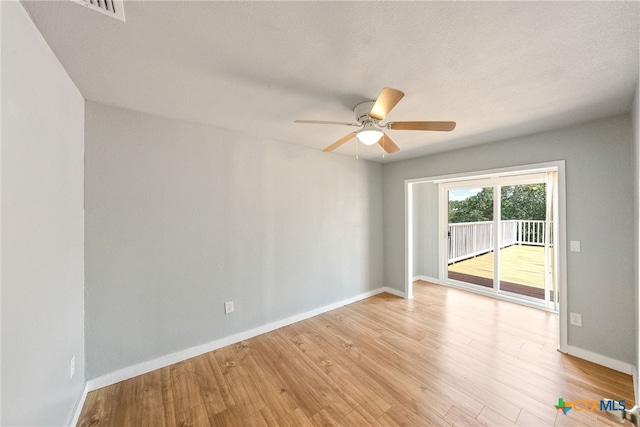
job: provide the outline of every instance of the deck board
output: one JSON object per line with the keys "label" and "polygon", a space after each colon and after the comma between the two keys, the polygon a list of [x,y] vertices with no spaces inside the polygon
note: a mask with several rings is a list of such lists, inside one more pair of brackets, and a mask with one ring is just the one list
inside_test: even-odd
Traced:
{"label": "deck board", "polygon": [[[501,271],[500,280],[504,282],[531,287],[539,289],[544,289],[544,248],[539,246],[514,245],[500,250],[501,258]],[[465,275],[473,276],[485,279],[492,279],[494,267],[494,252],[485,254],[449,265],[448,271],[454,273]]]}

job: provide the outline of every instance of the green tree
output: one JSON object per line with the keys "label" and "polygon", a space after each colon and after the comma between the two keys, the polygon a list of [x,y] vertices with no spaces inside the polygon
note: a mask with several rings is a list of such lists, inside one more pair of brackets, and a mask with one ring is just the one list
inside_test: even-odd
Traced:
{"label": "green tree", "polygon": [[475,195],[462,200],[454,201],[449,201],[449,223],[488,221],[493,219],[493,188],[483,188],[480,192]]}
{"label": "green tree", "polygon": [[[546,213],[546,184],[527,184],[525,185],[505,186],[501,187],[501,220],[544,220]],[[493,220],[493,188],[488,187],[483,189],[475,195],[462,200],[449,200],[449,223],[488,221]]]}
{"label": "green tree", "polygon": [[528,184],[526,185],[519,185],[502,187],[501,216],[502,220],[545,220],[546,216],[546,184]]}

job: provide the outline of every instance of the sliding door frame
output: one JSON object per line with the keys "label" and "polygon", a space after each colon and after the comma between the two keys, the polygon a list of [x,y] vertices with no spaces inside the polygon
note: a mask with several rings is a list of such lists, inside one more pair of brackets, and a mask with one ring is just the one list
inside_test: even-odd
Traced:
{"label": "sliding door frame", "polygon": [[[469,290],[478,290],[482,293],[488,293],[492,295],[503,295],[507,298],[512,298],[525,305],[530,305],[536,308],[541,308],[539,302],[532,298],[505,294],[501,294],[500,281],[501,268],[500,245],[502,241],[501,212],[501,189],[506,186],[536,184],[546,184],[548,171],[543,172],[525,173],[514,175],[510,174],[477,179],[446,181],[439,184],[439,255],[439,278],[447,284],[460,287]],[[491,188],[493,193],[492,221],[494,225],[492,229],[492,239],[494,243],[493,284],[491,288],[484,287],[478,288],[474,284],[462,282],[458,280],[449,278],[448,271],[448,255],[447,251],[449,243],[448,235],[449,200],[448,195],[449,191],[466,188]],[[546,258],[547,245],[545,245],[545,309],[549,310],[548,301]],[[545,203],[549,203],[549,199],[545,198]]]}
{"label": "sliding door frame", "polygon": [[[554,243],[555,255],[558,275],[556,284],[559,297],[559,351],[567,353],[567,340],[568,318],[567,308],[566,221],[566,195],[565,162],[561,160],[549,162],[478,171],[405,180],[405,298],[412,298],[414,273],[413,258],[414,252],[413,243],[413,188],[414,184],[429,183],[439,184],[444,182],[451,183],[458,181],[482,180],[513,175],[520,175],[540,173],[552,171],[557,172],[557,201],[556,205],[557,213],[553,218],[557,220],[556,233]],[[439,277],[437,283],[446,286],[456,287],[456,285],[447,281],[444,269],[444,251],[439,250]],[[502,295],[494,291],[491,295],[496,298],[517,302],[507,296]],[[441,208],[440,212],[441,220],[443,214]],[[440,223],[437,227],[440,231]],[[439,242],[439,246],[443,243]]]}

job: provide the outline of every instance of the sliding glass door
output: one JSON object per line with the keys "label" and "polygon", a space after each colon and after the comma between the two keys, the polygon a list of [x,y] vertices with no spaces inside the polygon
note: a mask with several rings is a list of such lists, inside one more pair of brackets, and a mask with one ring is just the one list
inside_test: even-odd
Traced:
{"label": "sliding glass door", "polygon": [[494,289],[494,246],[493,241],[494,229],[494,200],[493,187],[482,187],[464,186],[459,188],[452,188],[447,190],[448,207],[448,218],[447,231],[448,243],[447,266],[447,278],[486,288]]}
{"label": "sliding glass door", "polygon": [[544,183],[534,183],[532,184],[509,185],[501,187],[501,224],[503,245],[500,254],[500,290],[516,296],[523,296],[545,300],[545,247],[547,242],[546,237],[546,187]]}
{"label": "sliding glass door", "polygon": [[543,173],[464,181],[442,184],[443,201],[446,205],[446,258],[445,280],[451,283],[472,288],[483,292],[499,294],[557,311],[557,295],[555,287],[555,258],[553,241],[554,185],[555,173]]}

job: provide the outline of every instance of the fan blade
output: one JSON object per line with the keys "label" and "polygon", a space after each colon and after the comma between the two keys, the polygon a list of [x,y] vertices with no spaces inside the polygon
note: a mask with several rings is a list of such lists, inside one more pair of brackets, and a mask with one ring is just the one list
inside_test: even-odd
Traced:
{"label": "fan blade", "polygon": [[384,87],[380,93],[369,115],[372,118],[378,120],[383,120],[388,114],[403,97],[404,93],[398,90],[392,88]]}
{"label": "fan blade", "polygon": [[347,122],[329,121],[307,120],[296,120],[293,122],[297,123],[308,124],[324,124],[337,125],[358,126],[362,126],[358,123]]}
{"label": "fan blade", "polygon": [[334,150],[356,136],[356,132],[351,132],[342,138],[332,144],[324,149],[323,152],[329,152]]}
{"label": "fan blade", "polygon": [[449,131],[453,130],[456,126],[456,122],[448,121],[403,121],[399,122],[392,122],[388,123],[388,128],[395,130],[410,130],[433,131]]}
{"label": "fan blade", "polygon": [[386,152],[390,154],[399,151],[400,148],[393,142],[389,136],[383,133],[383,136],[378,143]]}

